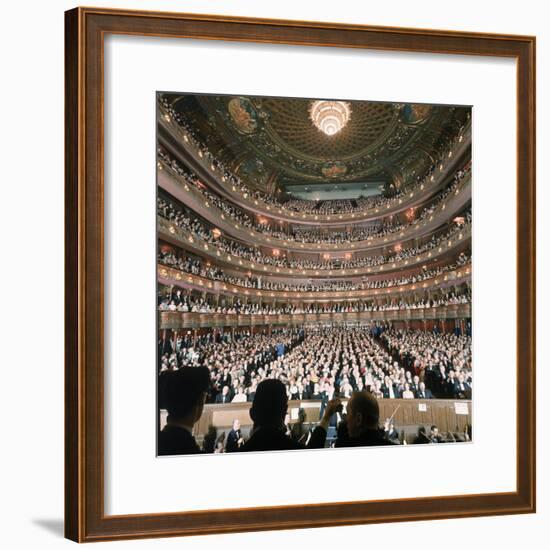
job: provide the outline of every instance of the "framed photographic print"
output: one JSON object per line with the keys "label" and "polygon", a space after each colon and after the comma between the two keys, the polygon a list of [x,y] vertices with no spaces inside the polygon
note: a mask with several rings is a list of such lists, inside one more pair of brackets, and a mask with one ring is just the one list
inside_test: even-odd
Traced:
{"label": "framed photographic print", "polygon": [[[535,37],[167,13],[78,8],[66,13],[66,536],[78,542],[535,512]],[[231,472],[233,491],[220,490],[219,479]],[[424,475],[416,464],[430,464],[442,475]]]}

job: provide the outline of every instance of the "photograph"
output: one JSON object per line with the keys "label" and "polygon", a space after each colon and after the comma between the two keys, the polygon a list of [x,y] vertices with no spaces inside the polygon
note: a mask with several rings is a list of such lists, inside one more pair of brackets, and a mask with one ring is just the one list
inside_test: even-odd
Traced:
{"label": "photograph", "polygon": [[363,100],[203,94],[159,90],[156,94],[156,276],[157,340],[156,389],[157,456],[324,449],[327,453],[343,447],[396,446],[473,442],[472,404],[475,397],[472,358],[472,106]]}

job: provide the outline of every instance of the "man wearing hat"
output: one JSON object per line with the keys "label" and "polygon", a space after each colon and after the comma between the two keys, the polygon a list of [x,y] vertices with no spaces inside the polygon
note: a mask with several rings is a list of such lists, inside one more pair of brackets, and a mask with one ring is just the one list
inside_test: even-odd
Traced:
{"label": "man wearing hat", "polygon": [[210,373],[206,367],[185,367],[176,371],[165,373],[163,383],[159,389],[161,394],[161,400],[168,412],[167,423],[159,433],[158,442],[158,455],[170,455],[193,454],[202,452],[192,434],[194,424],[198,421],[202,414],[210,384]]}

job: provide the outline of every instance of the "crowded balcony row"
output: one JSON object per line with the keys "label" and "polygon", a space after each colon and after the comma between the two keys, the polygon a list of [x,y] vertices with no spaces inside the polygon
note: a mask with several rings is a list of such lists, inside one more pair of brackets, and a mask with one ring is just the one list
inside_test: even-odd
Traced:
{"label": "crowded balcony row", "polygon": [[176,311],[186,313],[258,314],[268,315],[312,313],[344,313],[370,311],[393,311],[436,308],[442,306],[465,304],[471,303],[471,291],[467,284],[456,291],[447,289],[440,291],[436,294],[422,297],[412,296],[407,297],[401,296],[392,299],[372,300],[368,301],[360,300],[352,302],[343,301],[339,302],[333,302],[293,304],[275,304],[243,301],[239,298],[219,301],[219,295],[211,295],[210,301],[201,295],[197,296],[186,292],[180,288],[167,287],[158,294],[158,310],[163,311]]}
{"label": "crowded balcony row", "polygon": [[[200,224],[195,224],[192,230],[183,230],[174,223],[159,217],[158,236],[175,247],[161,247],[162,256],[158,259],[164,263],[185,271],[198,273],[202,270],[220,268],[230,272],[235,271],[258,272],[265,277],[273,276],[278,278],[291,276],[320,277],[328,275],[333,277],[369,275],[376,273],[384,273],[421,266],[425,263],[431,263],[444,256],[455,255],[462,251],[467,253],[471,234],[470,214],[467,210],[448,230],[437,235],[433,234],[427,241],[421,244],[403,247],[399,244],[393,247],[386,255],[362,256],[346,253],[339,255],[325,253],[315,259],[307,259],[303,257],[291,257],[278,250],[266,251],[222,237],[213,230],[205,230]],[[183,258],[178,249],[184,249]]]}
{"label": "crowded balcony row", "polygon": [[[468,204],[471,196],[470,182],[471,178],[469,166],[457,171],[444,188],[421,207],[417,205],[408,209],[400,216],[388,216],[375,222],[365,223],[354,223],[345,227],[318,225],[313,229],[309,226],[292,224],[284,226],[268,218],[254,215],[236,207],[206,189],[198,179],[190,175],[173,160],[168,165],[163,162],[159,165],[164,167],[159,178],[159,183],[167,192],[192,208],[196,213],[216,226],[218,230],[240,239],[253,240],[260,245],[267,246],[280,250],[295,250],[301,252],[313,252],[343,250],[359,250],[384,246],[388,243],[415,237],[432,230],[449,219],[459,209]],[[177,211],[172,216],[183,210],[172,202],[169,206]],[[166,178],[163,174],[168,172],[172,174]]]}
{"label": "crowded balcony row", "polygon": [[[238,321],[233,320],[230,324],[256,324],[269,323],[271,317],[279,323],[288,320],[288,316],[297,316],[295,322],[321,320],[358,320],[357,316],[343,316],[339,314],[387,312],[395,312],[394,319],[409,318],[442,318],[469,317],[471,298],[471,291],[468,283],[449,288],[392,297],[383,296],[376,299],[349,301],[300,302],[296,304],[263,300],[254,297],[226,296],[204,292],[199,292],[171,285],[161,287],[158,297],[158,310],[162,312],[163,326],[167,326],[165,321],[183,319],[187,322],[197,322],[203,326],[209,326],[209,322],[223,323],[227,316],[240,316]],[[388,319],[388,315],[373,317],[377,319]],[[398,313],[405,311],[413,312],[405,315]],[[310,314],[322,315],[316,318]],[[417,309],[423,313],[414,313]]]}
{"label": "crowded balcony row", "polygon": [[[279,274],[298,275],[302,269],[302,275],[315,276],[322,276],[328,273],[332,276],[358,275],[381,271],[390,272],[397,269],[404,269],[421,261],[430,262],[435,261],[440,255],[452,253],[455,248],[463,245],[467,246],[471,231],[469,214],[466,214],[463,225],[454,224],[446,232],[433,236],[424,243],[406,248],[395,246],[388,255],[365,256],[353,258],[349,255],[314,262],[310,260],[289,258],[288,256],[275,256],[275,263],[272,256],[253,255],[253,260],[249,259],[250,247],[243,247],[247,264],[275,265],[276,271],[271,270],[271,275]],[[224,280],[224,277],[231,276],[226,269],[232,270],[237,263],[243,267],[241,255],[227,262],[227,257],[219,255],[208,255],[206,260],[187,251],[183,252],[178,247],[160,246],[158,262],[193,274],[208,274],[212,278]],[[189,238],[179,234],[181,245],[193,249],[189,244],[196,244],[200,251],[200,243],[189,243]],[[249,271],[248,279],[256,279]],[[201,253],[211,249],[202,247]],[[226,252],[222,245],[217,250]],[[177,241],[172,234],[170,240]],[[220,265],[212,266],[213,262]],[[288,273],[291,269],[295,273]],[[222,265],[226,271],[222,271]]]}
{"label": "crowded balcony row", "polygon": [[[300,251],[299,254],[310,252],[313,256],[306,260],[302,257],[302,262],[309,261],[313,263],[292,264],[297,261],[289,257],[290,252],[285,249],[263,247],[271,252],[271,255],[261,253],[260,244],[251,246],[240,241],[223,234],[219,228],[201,219],[194,212],[160,196],[157,200],[157,207],[159,231],[174,235],[178,232],[185,241],[192,242],[193,238],[200,239],[203,243],[212,245],[219,250],[246,259],[251,262],[267,264],[274,266],[291,268],[322,269],[332,268],[323,261],[316,261],[319,256],[324,260],[342,253],[345,260],[351,260],[354,254],[353,264],[349,262],[348,267],[361,267],[372,265],[371,260],[365,260],[365,253],[369,248],[360,248],[361,243],[343,243],[338,251],[332,250],[322,251],[314,249],[310,251]],[[447,231],[452,232],[470,223],[471,217],[470,209],[457,212],[450,222],[451,228]],[[405,245],[413,237],[407,236],[396,243],[394,247],[395,253],[411,247]],[[430,232],[423,236],[416,234],[416,244],[420,239],[429,237]],[[244,238],[244,242],[249,243],[250,239]],[[439,226],[438,230],[442,230],[446,227]],[[428,219],[434,218],[432,213]],[[386,250],[391,245],[385,245]]]}
{"label": "crowded balcony row", "polygon": [[[437,205],[454,192],[455,194],[469,183],[471,167],[470,163],[455,172],[452,178],[439,192],[424,203],[418,203],[398,216],[381,216],[376,223],[360,224],[354,223],[351,228],[328,224],[317,224],[315,229],[301,223],[286,224],[270,217],[257,216],[230,203],[225,199],[207,189],[197,177],[164,151],[159,150],[159,161],[158,166],[160,171],[168,171],[178,183],[183,184],[183,189],[190,192],[184,197],[188,200],[194,198],[203,215],[213,220],[227,220],[226,227],[230,232],[238,226],[244,230],[252,230],[247,234],[263,242],[268,238],[281,241],[286,245],[294,243],[336,244],[385,236],[426,218],[432,213]],[[168,187],[168,193],[174,189],[161,176],[159,182],[161,186]]]}
{"label": "crowded balcony row", "polygon": [[222,281],[246,288],[254,288],[270,290],[313,290],[318,289],[341,290],[356,290],[360,288],[383,288],[411,282],[415,283],[430,278],[435,274],[441,273],[469,263],[471,258],[462,252],[454,262],[430,267],[423,266],[407,274],[403,274],[399,277],[388,278],[384,277],[365,277],[319,279],[301,279],[295,278],[280,280],[275,280],[265,277],[256,277],[248,274],[244,277],[226,274],[218,268],[208,267],[204,275],[211,280]]}
{"label": "crowded balcony row", "polygon": [[471,269],[470,258],[463,255],[457,263],[449,264],[432,269],[424,269],[420,272],[412,275],[386,279],[373,280],[319,281],[317,285],[312,282],[302,283],[273,283],[269,281],[262,282],[261,288],[255,289],[237,284],[214,280],[198,275],[193,275],[162,265],[158,265],[158,277],[161,284],[178,286],[201,291],[208,291],[228,295],[252,296],[293,300],[308,298],[321,299],[325,298],[336,299],[352,299],[383,294],[397,294],[401,292],[409,292],[418,289],[431,289],[460,284],[471,279]]}

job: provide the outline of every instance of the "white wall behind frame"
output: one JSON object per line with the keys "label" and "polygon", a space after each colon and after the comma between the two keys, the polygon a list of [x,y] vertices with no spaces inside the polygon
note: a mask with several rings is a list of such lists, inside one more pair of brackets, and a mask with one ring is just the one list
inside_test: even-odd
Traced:
{"label": "white wall behind frame", "polygon": [[[32,0],[24,3],[11,2],[3,6],[4,27],[1,35],[4,84],[0,89],[2,172],[5,189],[0,206],[5,267],[1,275],[3,336],[0,356],[3,393],[0,402],[3,451],[0,455],[2,542],[7,548],[38,548],[49,550],[74,548],[74,544],[62,538],[63,490],[63,150],[63,10],[76,6],[75,1],[40,2]],[[242,0],[104,0],[96,3],[108,7],[212,13],[418,27],[537,35],[537,63],[538,101],[537,110],[538,186],[538,364],[548,365],[548,314],[550,303],[544,284],[550,265],[550,247],[546,246],[550,223],[542,214],[550,208],[550,195],[547,188],[550,115],[545,98],[550,95],[550,29],[547,3],[538,1],[464,0],[457,4],[438,0],[378,2],[291,0],[264,1]],[[538,368],[538,514],[529,515],[241,534],[190,538],[99,543],[97,547],[208,550],[219,545],[231,550],[297,548],[330,549],[360,545],[396,549],[405,546],[411,550],[462,550],[467,545],[513,550],[521,547],[545,548],[550,532],[548,460],[550,404],[545,395],[548,378],[544,368]],[[10,269],[9,259],[20,258],[26,248],[33,250],[33,262],[24,269]],[[25,404],[21,399],[21,383],[27,380]],[[28,326],[29,310],[33,309],[34,326]],[[18,368],[24,362],[28,377]],[[23,178],[21,166],[29,167]],[[29,135],[34,146],[28,149]]]}
{"label": "white wall behind frame", "polygon": [[[495,346],[494,316],[514,318],[513,303],[501,301],[502,292],[515,286],[515,269],[507,270],[495,285],[491,268],[505,255],[513,266],[515,249],[507,247],[515,238],[515,64],[514,60],[317,48],[108,36],[106,40],[106,178],[106,370],[106,512],[117,514],[307,503],[507,491],[515,488],[515,444],[506,434],[515,424],[515,406],[499,408],[500,423],[493,422],[495,397],[492,384],[498,368],[501,395],[514,396],[515,366],[507,357],[515,357],[514,324],[505,323]],[[191,456],[158,459],[154,457],[155,417],[155,174],[155,90],[423,102],[473,105],[474,273],[474,355],[475,383],[474,420],[475,442],[471,445],[405,448],[257,454],[253,455]],[[468,477],[446,476],[429,479],[413,476],[392,483],[373,472],[401,470],[403,462],[428,463],[461,464]],[[288,494],[288,471],[335,472],[344,464],[358,472],[370,465],[352,484],[311,484]],[[254,473],[256,482],[232,492],[219,491],[217,477],[209,474],[213,468],[234,472],[240,478]],[[494,188],[490,183],[498,181],[500,192],[498,214],[508,220],[499,239],[494,239],[493,225],[485,222],[495,211]],[[138,190],[128,202],[128,189]],[[134,490],[137,475],[140,479],[139,491]],[[192,476],[181,476],[182,471],[193,472]]]}

